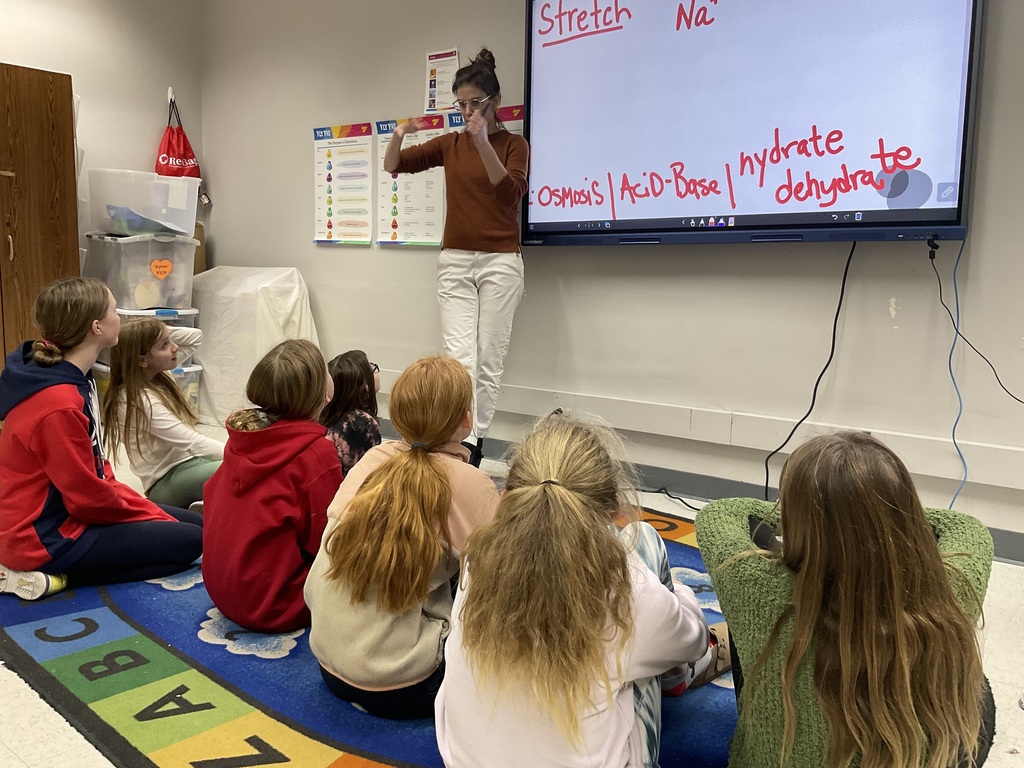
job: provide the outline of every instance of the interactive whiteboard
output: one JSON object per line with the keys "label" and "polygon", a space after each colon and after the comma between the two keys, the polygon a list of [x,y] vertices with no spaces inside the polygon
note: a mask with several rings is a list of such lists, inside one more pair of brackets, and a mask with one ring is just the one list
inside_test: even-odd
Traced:
{"label": "interactive whiteboard", "polygon": [[974,81],[978,58],[981,0],[788,0],[784,3],[732,0],[529,0],[525,133],[531,145],[530,189],[523,208],[523,244],[727,242],[775,240],[958,239],[965,237]]}

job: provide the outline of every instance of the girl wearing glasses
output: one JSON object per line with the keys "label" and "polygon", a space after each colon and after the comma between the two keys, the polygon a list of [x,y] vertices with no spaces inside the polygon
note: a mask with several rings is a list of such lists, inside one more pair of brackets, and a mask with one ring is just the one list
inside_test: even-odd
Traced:
{"label": "girl wearing glasses", "polygon": [[380,388],[379,365],[370,362],[363,350],[351,350],[332,359],[328,364],[328,371],[334,383],[334,395],[321,414],[319,421],[328,429],[327,436],[334,442],[343,471],[346,476],[354,465],[368,450],[381,443],[376,396]]}
{"label": "girl wearing glasses", "polygon": [[470,436],[471,462],[478,467],[483,454],[483,441],[493,417],[514,314],[524,291],[524,271],[519,245],[517,207],[527,188],[529,148],[525,139],[506,130],[496,116],[501,100],[493,53],[483,48],[470,64],[458,70],[453,83],[454,103],[465,119],[466,131],[446,134],[421,145],[402,150],[403,137],[419,129],[414,120],[396,127],[385,155],[384,169],[392,174],[420,172],[439,165],[445,168],[447,214],[438,266],[438,298],[441,309],[442,334],[446,351],[468,369],[475,382],[475,409],[473,431]]}

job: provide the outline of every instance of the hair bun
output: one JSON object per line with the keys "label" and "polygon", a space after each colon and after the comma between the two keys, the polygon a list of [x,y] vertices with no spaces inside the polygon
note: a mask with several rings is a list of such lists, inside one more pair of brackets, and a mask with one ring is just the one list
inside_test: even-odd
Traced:
{"label": "hair bun", "polygon": [[495,56],[486,48],[482,48],[473,61],[473,63],[487,67],[493,71],[496,67]]}

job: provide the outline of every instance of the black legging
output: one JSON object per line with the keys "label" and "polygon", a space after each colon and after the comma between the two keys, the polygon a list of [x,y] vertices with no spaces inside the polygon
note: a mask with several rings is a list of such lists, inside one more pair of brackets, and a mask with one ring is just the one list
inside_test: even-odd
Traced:
{"label": "black legging", "polygon": [[202,554],[203,520],[202,515],[183,509],[158,504],[162,510],[174,517],[176,521],[144,521],[90,526],[90,530],[99,533],[82,556],[63,572],[68,576],[70,586],[106,584],[146,580],[170,575],[184,570]]}
{"label": "black legging", "polygon": [[440,667],[425,680],[403,688],[383,691],[367,691],[350,685],[320,666],[321,675],[328,687],[338,698],[358,705],[369,713],[378,717],[393,719],[412,719],[434,717],[434,701],[444,677],[445,666],[443,662]]}

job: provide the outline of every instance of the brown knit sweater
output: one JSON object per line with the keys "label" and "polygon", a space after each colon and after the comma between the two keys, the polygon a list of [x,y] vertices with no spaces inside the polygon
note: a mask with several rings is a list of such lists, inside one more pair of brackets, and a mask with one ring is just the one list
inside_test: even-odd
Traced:
{"label": "brown knit sweater", "polygon": [[447,207],[442,247],[478,251],[502,253],[516,253],[520,252],[517,213],[518,203],[526,192],[529,157],[529,146],[523,137],[501,130],[489,136],[489,141],[508,173],[496,186],[491,184],[471,136],[463,132],[447,133],[418,146],[402,149],[397,173],[417,173],[439,165],[444,167]]}

